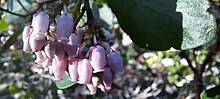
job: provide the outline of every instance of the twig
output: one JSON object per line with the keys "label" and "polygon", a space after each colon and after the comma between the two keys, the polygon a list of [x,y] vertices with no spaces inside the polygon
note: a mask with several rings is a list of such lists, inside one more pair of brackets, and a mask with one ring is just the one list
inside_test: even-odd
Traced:
{"label": "twig", "polygon": [[189,66],[194,73],[195,74],[199,73],[198,72],[196,68],[194,67],[193,66],[191,60],[190,61],[188,57],[185,57],[186,60]]}
{"label": "twig", "polygon": [[43,5],[46,4],[55,2],[55,0],[49,0],[51,1],[47,1],[39,3],[38,4],[38,8],[31,12],[26,14],[20,14],[13,12],[10,11],[1,7],[0,6],[0,10],[1,10],[8,13],[15,15],[20,17],[25,18],[35,13],[41,8],[42,8]]}
{"label": "twig", "polygon": [[80,20],[83,16],[85,12],[85,6],[84,8],[83,6],[82,11],[76,19],[74,23],[74,29],[75,31],[76,27]]}
{"label": "twig", "polygon": [[28,13],[28,10],[24,7],[20,1],[21,0],[17,0],[21,7]]}

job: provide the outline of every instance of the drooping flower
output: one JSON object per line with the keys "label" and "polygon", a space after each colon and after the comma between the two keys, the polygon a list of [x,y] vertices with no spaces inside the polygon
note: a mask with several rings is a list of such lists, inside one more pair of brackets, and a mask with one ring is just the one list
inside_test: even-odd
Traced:
{"label": "drooping flower", "polygon": [[95,73],[104,71],[104,69],[106,62],[106,57],[104,48],[98,45],[96,46],[91,46],[89,49],[89,60],[94,70],[93,72]]}
{"label": "drooping flower", "polygon": [[69,13],[65,13],[60,16],[58,16],[56,20],[57,24],[57,36],[58,42],[65,43],[67,43],[69,41],[69,37],[73,31],[74,24],[73,22],[73,18]]}
{"label": "drooping flower", "polygon": [[124,71],[123,67],[124,69],[123,62],[121,55],[119,51],[113,51],[107,55],[107,63],[113,72],[114,75],[116,76],[120,75],[124,73]]}
{"label": "drooping flower", "polygon": [[38,40],[41,40],[45,39],[45,33],[47,32],[49,25],[49,15],[47,13],[43,12],[39,12],[34,14],[32,19],[32,23],[34,38]]}

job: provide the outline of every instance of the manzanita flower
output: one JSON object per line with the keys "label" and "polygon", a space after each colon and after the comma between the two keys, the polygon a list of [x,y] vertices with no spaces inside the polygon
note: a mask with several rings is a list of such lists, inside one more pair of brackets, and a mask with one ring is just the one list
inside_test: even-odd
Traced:
{"label": "manzanita flower", "polygon": [[39,40],[35,39],[34,34],[31,34],[29,39],[29,43],[31,48],[33,52],[36,52],[41,50],[45,43],[45,39],[41,40]]}
{"label": "manzanita flower", "polygon": [[45,39],[45,33],[46,33],[49,26],[49,15],[47,13],[43,12],[37,12],[39,13],[35,13],[33,16],[32,23],[33,30],[34,38],[38,40],[42,40]]}
{"label": "manzanita flower", "polygon": [[88,59],[82,59],[82,60],[78,62],[78,71],[79,79],[79,83],[84,84],[89,84],[92,76],[92,68],[91,64],[90,64]]}
{"label": "manzanita flower", "polygon": [[114,75],[116,76],[120,75],[124,73],[123,66],[124,68],[123,63],[123,61],[121,55],[119,51],[113,51],[107,55],[107,63],[110,67],[113,72]]}
{"label": "manzanita flower", "polygon": [[54,58],[55,53],[56,49],[55,51],[56,47],[55,42],[49,42],[44,48],[45,53],[47,56],[47,57],[51,59]]}
{"label": "manzanita flower", "polygon": [[106,57],[104,48],[98,45],[96,46],[91,46],[89,49],[89,60],[94,70],[93,72],[95,73],[104,71],[104,69],[106,62]]}
{"label": "manzanita flower", "polygon": [[32,32],[32,27],[29,25],[25,27],[22,34],[23,42],[23,51],[25,52],[29,52],[31,49],[29,42],[29,39]]}
{"label": "manzanita flower", "polygon": [[78,63],[79,59],[72,59],[70,60],[69,61],[68,70],[71,81],[77,82],[79,77],[78,74]]}
{"label": "manzanita flower", "polygon": [[111,88],[113,77],[113,75],[111,69],[109,67],[105,67],[105,70],[102,75],[102,80],[106,90],[110,90]]}
{"label": "manzanita flower", "polygon": [[64,75],[65,71],[67,67],[67,61],[65,59],[61,59],[57,60],[55,57],[52,61],[52,70],[54,74],[55,78],[55,80],[61,80],[63,75]]}
{"label": "manzanita flower", "polygon": [[77,50],[78,46],[78,39],[76,35],[72,33],[69,38],[69,42],[66,44],[64,44],[65,49],[70,58],[76,55]]}
{"label": "manzanita flower", "polygon": [[57,38],[59,42],[63,43],[67,43],[69,41],[69,37],[73,31],[74,24],[73,22],[73,18],[69,13],[65,13],[60,16],[58,16],[56,21],[57,23]]}

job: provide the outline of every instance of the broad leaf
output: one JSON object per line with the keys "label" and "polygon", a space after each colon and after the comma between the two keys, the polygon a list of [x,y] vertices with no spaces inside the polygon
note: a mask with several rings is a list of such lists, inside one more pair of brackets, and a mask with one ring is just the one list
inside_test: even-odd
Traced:
{"label": "broad leaf", "polygon": [[72,86],[72,85],[76,84],[76,83],[69,80],[70,79],[65,73],[62,78],[62,80],[56,81],[56,86],[60,89],[65,89]]}
{"label": "broad leaf", "polygon": [[109,5],[116,16],[122,29],[128,34],[135,43],[141,47],[153,50],[167,50],[171,47],[178,49],[184,49],[193,48],[204,44],[212,40],[215,36],[216,27],[215,18],[211,14],[207,12],[208,7],[209,9],[209,4],[208,0],[203,0],[201,3],[201,0],[165,0],[167,1],[161,0],[107,0]]}

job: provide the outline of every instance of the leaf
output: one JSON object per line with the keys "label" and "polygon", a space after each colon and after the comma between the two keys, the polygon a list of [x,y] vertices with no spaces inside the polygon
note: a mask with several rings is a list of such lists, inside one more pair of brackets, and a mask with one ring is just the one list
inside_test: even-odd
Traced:
{"label": "leaf", "polygon": [[100,25],[106,28],[107,29],[114,27],[113,26],[113,16],[114,16],[112,12],[111,13],[111,9],[106,5],[108,4],[102,4],[102,6],[103,7],[99,8],[100,16]]}
{"label": "leaf", "polygon": [[62,78],[62,80],[56,81],[56,86],[60,89],[65,89],[72,86],[73,85],[77,84],[76,83],[69,80],[70,79],[65,73]]}
{"label": "leaf", "polygon": [[0,33],[2,31],[6,31],[7,30],[9,25],[6,21],[6,16],[3,16],[2,20],[0,22]]}
{"label": "leaf", "polygon": [[219,99],[220,97],[220,93],[219,88],[220,90],[220,85],[217,86],[212,88],[205,91],[201,93],[200,97],[202,98],[200,99]]}
{"label": "leaf", "polygon": [[122,29],[128,34],[135,43],[141,47],[153,50],[167,50],[173,47],[176,49],[187,49],[196,47],[204,44],[212,40],[215,36],[216,27],[215,18],[211,14],[206,11],[209,6],[208,0],[204,0],[202,3],[201,0],[166,0],[166,2],[163,0],[107,0],[108,4],[111,8],[113,12],[116,16]]}

